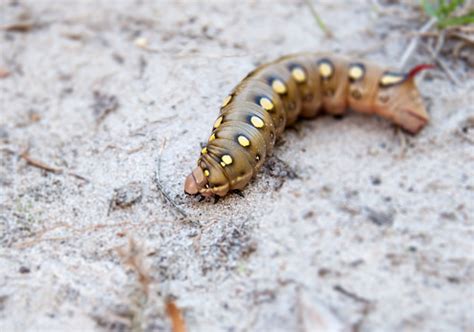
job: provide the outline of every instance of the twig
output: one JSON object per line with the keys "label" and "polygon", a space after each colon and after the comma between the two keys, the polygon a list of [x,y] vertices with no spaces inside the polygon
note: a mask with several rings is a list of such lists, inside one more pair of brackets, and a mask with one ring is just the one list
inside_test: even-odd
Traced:
{"label": "twig", "polygon": [[444,62],[438,57],[437,57],[436,53],[430,46],[425,43],[421,44],[423,45],[428,52],[429,52],[433,59],[445,73],[452,83],[460,87],[461,83]]}
{"label": "twig", "polygon": [[149,293],[149,286],[151,282],[150,274],[143,261],[143,248],[139,247],[133,237],[129,237],[128,247],[124,248],[124,247],[117,248],[117,252],[124,264],[130,267],[137,273],[138,281],[142,289],[145,296],[147,297]]}
{"label": "twig", "polygon": [[358,295],[347,290],[341,286],[339,285],[337,285],[333,287],[334,290],[339,292],[344,295],[358,302],[360,302],[366,304],[370,304],[371,302],[371,301]]}
{"label": "twig", "polygon": [[24,151],[19,154],[20,158],[21,158],[26,161],[27,164],[31,166],[35,167],[54,174],[66,174],[75,177],[88,183],[90,182],[90,180],[81,175],[69,171],[65,172],[63,169],[57,168],[50,166],[43,162],[32,158],[29,155],[29,147],[27,147]]}
{"label": "twig", "polygon": [[[48,229],[43,230],[36,234],[31,238],[19,243],[15,244],[15,248],[19,249],[23,249],[44,241],[56,241],[60,240],[63,241],[68,240],[72,238],[77,238],[77,236],[82,235],[87,232],[93,231],[92,232],[100,230],[100,229],[109,228],[128,226],[132,229],[133,228],[138,227],[138,225],[133,225],[129,222],[121,222],[123,223],[111,224],[98,224],[83,228],[78,228],[74,229],[69,225],[65,223],[61,223],[52,227]],[[64,227],[71,230],[73,235],[59,238],[52,237],[44,238],[43,236],[49,232],[60,227]]]}
{"label": "twig", "polygon": [[448,33],[450,37],[454,37],[465,41],[470,44],[474,44],[474,36],[472,37],[468,35],[462,33],[454,32],[449,32],[448,30]]}
{"label": "twig", "polygon": [[43,162],[42,161],[31,158],[28,151],[29,151],[29,147],[27,147],[24,151],[19,154],[20,158],[24,160],[29,165],[43,170],[54,174],[66,174],[88,183],[90,182],[90,180],[83,176],[73,172],[65,172],[63,169],[50,166]]}
{"label": "twig", "polygon": [[70,172],[67,173],[67,174],[78,179],[83,181],[87,183],[88,183],[92,182],[87,178],[83,176],[76,173]]}
{"label": "twig", "polygon": [[166,312],[171,321],[172,325],[172,332],[186,332],[186,328],[185,321],[184,321],[181,309],[179,308],[171,298],[168,298],[165,302],[166,308]]}
{"label": "twig", "polygon": [[27,164],[34,167],[56,174],[62,174],[64,170],[57,168],[48,165],[43,162],[33,159],[30,157],[28,152],[29,148],[27,147],[24,151],[19,154],[20,157],[25,160]]}
{"label": "twig", "polygon": [[408,150],[408,138],[406,134],[404,133],[400,127],[395,127],[395,131],[397,136],[399,140],[400,146],[400,153],[398,156],[399,159],[404,159]]}
{"label": "twig", "polygon": [[161,164],[161,158],[164,147],[166,143],[166,139],[161,146],[157,162],[157,167],[155,175],[153,180],[157,188],[162,194],[165,198],[175,209],[180,215],[186,218],[188,218],[188,216],[185,211],[176,204],[166,192],[160,180]]}
{"label": "twig", "polygon": [[1,26],[0,25],[0,30],[3,30],[11,32],[20,32],[24,33],[29,31],[38,26],[38,25],[33,22],[29,21],[19,21],[21,22],[17,22]]}
{"label": "twig", "polygon": [[412,38],[408,46],[403,54],[399,63],[399,68],[402,69],[405,67],[408,61],[409,60],[416,49],[418,45],[419,39],[419,34],[421,34],[425,33],[429,30],[436,24],[437,20],[437,19],[433,17],[425,23],[418,31],[418,35]]}
{"label": "twig", "polygon": [[325,24],[318,14],[311,1],[312,0],[305,0],[306,5],[307,5],[310,10],[311,13],[319,27],[325,34],[328,38],[332,38],[333,37],[333,33],[332,32]]}

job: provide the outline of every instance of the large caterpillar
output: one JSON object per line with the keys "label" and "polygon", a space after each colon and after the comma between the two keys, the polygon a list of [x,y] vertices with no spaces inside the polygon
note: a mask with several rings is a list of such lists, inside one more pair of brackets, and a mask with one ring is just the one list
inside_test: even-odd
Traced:
{"label": "large caterpillar", "polygon": [[412,134],[419,132],[428,121],[428,114],[414,82],[415,73],[430,66],[426,65],[417,66],[407,73],[382,68],[374,64],[360,60],[352,61],[341,56],[317,53],[306,53],[282,57],[271,63],[260,66],[246,76],[223,101],[219,116],[214,124],[212,133],[207,144],[201,151],[198,165],[186,179],[184,189],[186,193],[193,194],[225,196],[229,191],[242,189],[258,171],[273,148],[276,139],[283,131],[285,127],[294,123],[298,117],[311,118],[323,111],[337,115],[344,113],[349,108],[358,112],[376,114],[391,121]]}

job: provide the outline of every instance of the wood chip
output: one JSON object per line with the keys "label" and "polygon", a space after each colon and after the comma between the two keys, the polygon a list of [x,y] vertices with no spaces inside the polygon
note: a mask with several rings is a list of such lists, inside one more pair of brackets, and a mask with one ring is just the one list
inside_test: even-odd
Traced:
{"label": "wood chip", "polygon": [[184,319],[183,318],[181,309],[177,307],[174,301],[170,299],[169,298],[166,302],[166,312],[171,321],[172,325],[172,331],[175,332],[186,332],[186,328]]}

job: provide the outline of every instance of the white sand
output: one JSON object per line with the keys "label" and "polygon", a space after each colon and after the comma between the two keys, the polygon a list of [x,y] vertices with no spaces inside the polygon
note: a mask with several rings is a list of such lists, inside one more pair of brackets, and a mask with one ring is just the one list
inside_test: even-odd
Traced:
{"label": "white sand", "polygon": [[[223,96],[257,64],[291,52],[328,50],[351,54],[367,51],[366,58],[395,66],[408,42],[407,33],[423,25],[409,9],[394,4],[385,15],[363,1],[318,1],[318,10],[337,39],[325,40],[303,2],[212,1],[206,4],[189,1],[22,1],[15,7],[1,0],[1,25],[15,23],[19,14],[28,12],[36,26],[26,33],[1,31],[0,67],[13,72],[0,82],[0,331],[170,330],[163,304],[165,298],[173,295],[190,331],[294,331],[321,324],[329,330],[392,331],[471,331],[474,327],[474,264],[473,243],[474,189],[474,75],[460,61],[448,63],[463,83],[456,88],[441,71],[435,71],[418,84],[428,104],[432,121],[420,135],[406,138],[406,147],[389,123],[375,118],[352,114],[339,121],[329,117],[303,122],[284,133],[283,144],[275,149],[276,158],[244,191],[244,198],[235,195],[217,202],[197,202],[182,193],[183,179],[195,164],[201,142],[206,141]],[[144,297],[135,273],[123,264],[116,248],[127,246],[130,237],[138,244],[137,255],[151,279],[148,297]],[[202,229],[182,219],[157,190],[153,181],[160,149],[165,142],[161,157],[161,182],[168,194]],[[65,171],[58,175],[29,166],[17,154],[30,145],[29,157]],[[296,180],[280,177],[288,168],[297,174]],[[133,182],[133,192],[113,192]],[[427,61],[426,56],[415,55],[411,63]],[[120,197],[121,203],[110,206],[111,198]],[[88,183],[67,173],[71,172],[86,178]]]}

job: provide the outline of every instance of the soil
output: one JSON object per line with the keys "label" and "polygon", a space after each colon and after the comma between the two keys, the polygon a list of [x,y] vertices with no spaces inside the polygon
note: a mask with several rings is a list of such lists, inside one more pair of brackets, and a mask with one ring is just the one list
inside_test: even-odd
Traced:
{"label": "soil", "polygon": [[[316,1],[316,9],[335,37],[328,39],[319,28],[305,1],[71,1],[0,1],[0,20],[0,331],[129,331],[159,331],[172,329],[170,303],[174,305],[189,331],[465,331],[474,330],[474,252],[473,248],[474,192],[474,74],[469,62],[443,54],[439,55],[459,82],[456,86],[439,67],[417,79],[431,117],[429,125],[417,136],[407,136],[382,119],[354,114],[338,119],[325,115],[313,121],[302,121],[287,130],[261,173],[238,195],[201,202],[183,194],[183,179],[195,165],[202,142],[206,140],[223,98],[255,66],[289,53],[305,51],[332,51],[396,66],[413,35],[428,18],[406,1],[392,1],[375,6],[377,1]],[[433,61],[421,46],[410,59],[409,65]]]}

